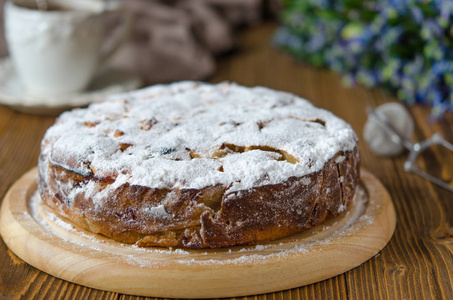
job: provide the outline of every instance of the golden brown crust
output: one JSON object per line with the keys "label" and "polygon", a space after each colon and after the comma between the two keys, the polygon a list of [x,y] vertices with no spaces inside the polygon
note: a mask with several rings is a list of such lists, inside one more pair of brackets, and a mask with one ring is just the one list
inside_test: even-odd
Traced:
{"label": "golden brown crust", "polygon": [[[55,165],[40,157],[40,191],[44,203],[58,213],[76,224],[93,232],[102,234],[120,242],[135,243],[140,246],[155,246],[199,248],[215,248],[254,243],[281,238],[314,226],[341,213],[352,200],[359,177],[359,154],[356,148],[352,151],[338,153],[325,164],[323,170],[301,177],[292,177],[280,184],[266,185],[225,194],[226,187],[216,186],[200,189],[177,189],[171,190],[124,184],[115,189],[113,193],[104,198],[108,203],[98,204],[90,195],[86,195],[82,189],[71,197],[73,203],[68,203],[68,195],[74,192],[74,188],[88,183],[95,184],[97,192],[101,193],[110,182],[108,178],[97,178],[93,176],[84,176]],[[161,205],[166,213],[163,217],[151,217],[146,213],[152,203],[155,207]]]}
{"label": "golden brown crust", "polygon": [[41,194],[45,204],[61,215],[91,231],[105,235],[119,241],[146,246],[175,246],[195,248],[213,248],[260,242],[279,238],[313,226],[341,213],[352,199],[359,176],[357,138],[350,125],[327,111],[315,107],[309,102],[294,95],[261,87],[249,88],[227,83],[215,85],[192,82],[182,82],[168,85],[158,85],[126,95],[120,95],[107,101],[62,114],[43,139],[39,164]]}

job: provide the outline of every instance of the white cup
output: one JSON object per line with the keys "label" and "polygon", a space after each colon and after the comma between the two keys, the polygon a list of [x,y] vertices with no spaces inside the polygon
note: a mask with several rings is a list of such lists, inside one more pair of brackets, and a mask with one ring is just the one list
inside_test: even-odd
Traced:
{"label": "white cup", "polygon": [[[89,84],[99,67],[121,46],[128,35],[131,19],[125,11],[121,11],[117,2],[104,2],[100,0],[48,0],[44,2],[49,5],[49,10],[39,10],[36,6],[36,0],[9,0],[5,5],[5,34],[11,58],[18,74],[25,87],[30,94],[41,95],[56,95],[76,93],[84,90]],[[113,11],[120,11],[123,15],[123,29],[109,50],[101,53],[101,48],[104,42],[107,13]]]}

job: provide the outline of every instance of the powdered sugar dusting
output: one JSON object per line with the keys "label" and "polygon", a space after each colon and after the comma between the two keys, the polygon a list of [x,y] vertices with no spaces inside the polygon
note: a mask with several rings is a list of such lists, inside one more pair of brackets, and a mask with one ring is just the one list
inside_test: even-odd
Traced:
{"label": "powdered sugar dusting", "polygon": [[[42,152],[44,160],[64,167],[85,176],[95,173],[98,177],[110,177],[115,181],[102,192],[106,194],[125,183],[153,188],[192,188],[197,189],[218,184],[231,188],[226,192],[244,190],[256,186],[280,183],[295,175],[299,177],[321,170],[325,163],[340,151],[353,150],[357,143],[357,137],[349,125],[329,112],[315,107],[307,101],[294,95],[261,87],[250,88],[228,83],[214,85],[195,82],[182,82],[166,85],[157,85],[134,92],[115,96],[102,103],[93,104],[87,109],[78,109],[62,114],[54,125],[47,132],[43,141]],[[103,193],[95,192],[88,184],[82,187],[86,194],[98,199],[103,197]],[[246,150],[233,151],[224,145],[234,145]],[[295,158],[297,162],[284,159],[283,152]],[[150,212],[160,214],[166,213],[157,207]]]}

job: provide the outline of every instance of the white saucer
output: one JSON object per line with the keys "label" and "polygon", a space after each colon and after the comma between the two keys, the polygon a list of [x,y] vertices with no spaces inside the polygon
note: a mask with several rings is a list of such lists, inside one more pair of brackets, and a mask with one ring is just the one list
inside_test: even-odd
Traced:
{"label": "white saucer", "polygon": [[59,96],[47,97],[28,94],[17,76],[17,74],[9,57],[0,59],[0,104],[6,105],[18,111],[35,114],[48,115],[54,115],[73,107],[80,107],[85,106],[93,102],[104,100],[108,95],[130,91],[139,88],[141,84],[141,79],[134,75],[118,69],[106,68],[100,71],[94,78],[92,83],[86,91],[78,93]]}

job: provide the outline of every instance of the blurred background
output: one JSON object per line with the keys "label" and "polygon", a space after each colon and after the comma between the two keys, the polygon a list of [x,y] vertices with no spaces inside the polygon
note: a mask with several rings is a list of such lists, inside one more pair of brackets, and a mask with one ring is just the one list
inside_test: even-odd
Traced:
{"label": "blurred background", "polygon": [[[170,0],[128,0],[121,3],[132,13],[135,19],[130,40],[113,58],[112,65],[139,75],[148,84],[188,79],[197,80],[208,80],[216,71],[216,58],[241,50],[236,47],[236,35],[247,27],[256,26],[267,20],[278,20],[281,25],[269,42],[301,61],[320,67],[325,67],[341,74],[345,86],[359,84],[368,87],[379,87],[408,104],[421,103],[432,107],[432,117],[437,119],[453,109],[453,0],[321,0]],[[3,35],[0,41],[0,56],[8,55]],[[115,28],[115,17],[111,27]],[[2,5],[6,0],[0,0]]]}
{"label": "blurred background", "polygon": [[[140,75],[144,80],[148,84],[181,80],[205,80],[215,72],[215,58],[235,50],[235,35],[242,29],[260,24],[264,19],[276,18],[279,0],[174,0],[170,1],[160,0],[128,0],[121,3],[132,14],[134,20],[131,35],[125,46],[115,55],[112,64]],[[0,40],[0,57],[8,54],[3,33]],[[110,28],[114,29],[118,18],[112,17]],[[3,15],[3,6],[6,0],[0,0]],[[109,32],[106,36],[116,36]]]}

